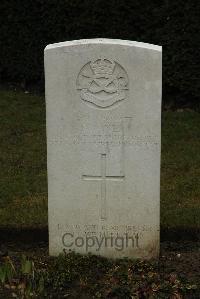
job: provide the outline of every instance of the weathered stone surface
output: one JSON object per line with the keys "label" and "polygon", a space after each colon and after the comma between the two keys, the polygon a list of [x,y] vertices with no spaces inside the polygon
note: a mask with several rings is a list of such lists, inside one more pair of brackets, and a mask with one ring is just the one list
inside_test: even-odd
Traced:
{"label": "weathered stone surface", "polygon": [[46,99],[47,113],[48,176],[49,224],[49,246],[51,255],[57,255],[64,249],[84,253],[90,252],[109,257],[124,257],[147,258],[159,256],[159,216],[160,194],[160,158],[161,72],[161,47],[153,45],[129,41],[102,39],[92,39],[66,42],[46,46],[45,53]]}

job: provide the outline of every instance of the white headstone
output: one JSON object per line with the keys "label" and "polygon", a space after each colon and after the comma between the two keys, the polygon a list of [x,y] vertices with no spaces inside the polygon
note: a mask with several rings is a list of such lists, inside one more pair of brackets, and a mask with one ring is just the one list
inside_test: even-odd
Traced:
{"label": "white headstone", "polygon": [[159,248],[160,166],[161,92],[161,47],[154,45],[129,41],[106,39],[85,40],[71,41],[48,45],[45,50],[46,103],[47,109],[48,186],[49,214],[49,246],[51,255],[57,255],[65,249],[85,254],[87,252],[108,257],[118,257],[149,258],[158,256]]}

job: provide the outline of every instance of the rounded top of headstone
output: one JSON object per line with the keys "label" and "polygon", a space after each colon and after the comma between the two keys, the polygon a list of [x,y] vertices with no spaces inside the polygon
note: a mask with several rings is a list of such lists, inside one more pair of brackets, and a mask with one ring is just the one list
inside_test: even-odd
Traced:
{"label": "rounded top of headstone", "polygon": [[51,44],[50,44],[45,47],[45,51],[50,49],[54,49],[63,47],[83,45],[96,44],[102,44],[115,45],[130,46],[135,47],[144,48],[161,52],[162,51],[162,47],[160,46],[147,43],[140,42],[127,40],[115,39],[99,38],[96,38],[92,39],[84,39],[68,41]]}

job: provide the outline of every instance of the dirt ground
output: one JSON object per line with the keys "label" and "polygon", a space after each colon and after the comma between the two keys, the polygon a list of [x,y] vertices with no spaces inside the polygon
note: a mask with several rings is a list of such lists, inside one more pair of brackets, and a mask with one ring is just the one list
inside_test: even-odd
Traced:
{"label": "dirt ground", "polygon": [[[196,241],[188,240],[180,240],[176,242],[174,241],[161,241],[160,248],[160,269],[165,272],[171,272],[175,271],[178,275],[182,276],[186,276],[191,281],[195,280],[196,282],[200,283],[200,240],[194,240]],[[26,231],[0,230],[0,255],[6,252],[10,255],[14,255],[27,254],[31,256],[48,256],[48,234],[47,230],[28,230]],[[174,235],[173,238],[170,239],[174,239]]]}
{"label": "dirt ground", "polygon": [[[159,268],[159,272],[164,274],[167,273],[175,273],[179,278],[187,280],[190,284],[200,285],[200,241],[184,241],[182,240],[177,242],[165,241],[161,242],[160,251]],[[0,249],[0,256],[7,254],[13,259],[17,258],[23,254],[31,257],[35,260],[48,260],[48,236],[46,232],[34,234],[36,233],[33,231],[26,235],[27,234],[22,235],[18,233],[11,232],[6,235],[0,233],[1,240]],[[200,298],[200,293],[198,297],[195,292],[195,296],[189,297],[187,298]]]}

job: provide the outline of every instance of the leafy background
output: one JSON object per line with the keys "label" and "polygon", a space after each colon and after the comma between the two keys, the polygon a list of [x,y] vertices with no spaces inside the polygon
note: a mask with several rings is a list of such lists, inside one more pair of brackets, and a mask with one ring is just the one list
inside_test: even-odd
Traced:
{"label": "leafy background", "polygon": [[163,46],[163,94],[164,102],[168,104],[172,102],[178,105],[197,105],[200,92],[199,76],[200,70],[200,58],[198,45],[200,41],[199,28],[200,4],[199,0],[179,0],[175,1],[163,0],[154,0],[150,1],[142,0],[72,0],[1,0],[0,7],[2,22],[0,29],[0,71],[1,81],[14,81],[26,86],[33,83],[39,85],[43,88],[44,84],[43,63],[43,51],[45,46],[50,43],[76,39],[100,37],[127,39],[156,44]]}

